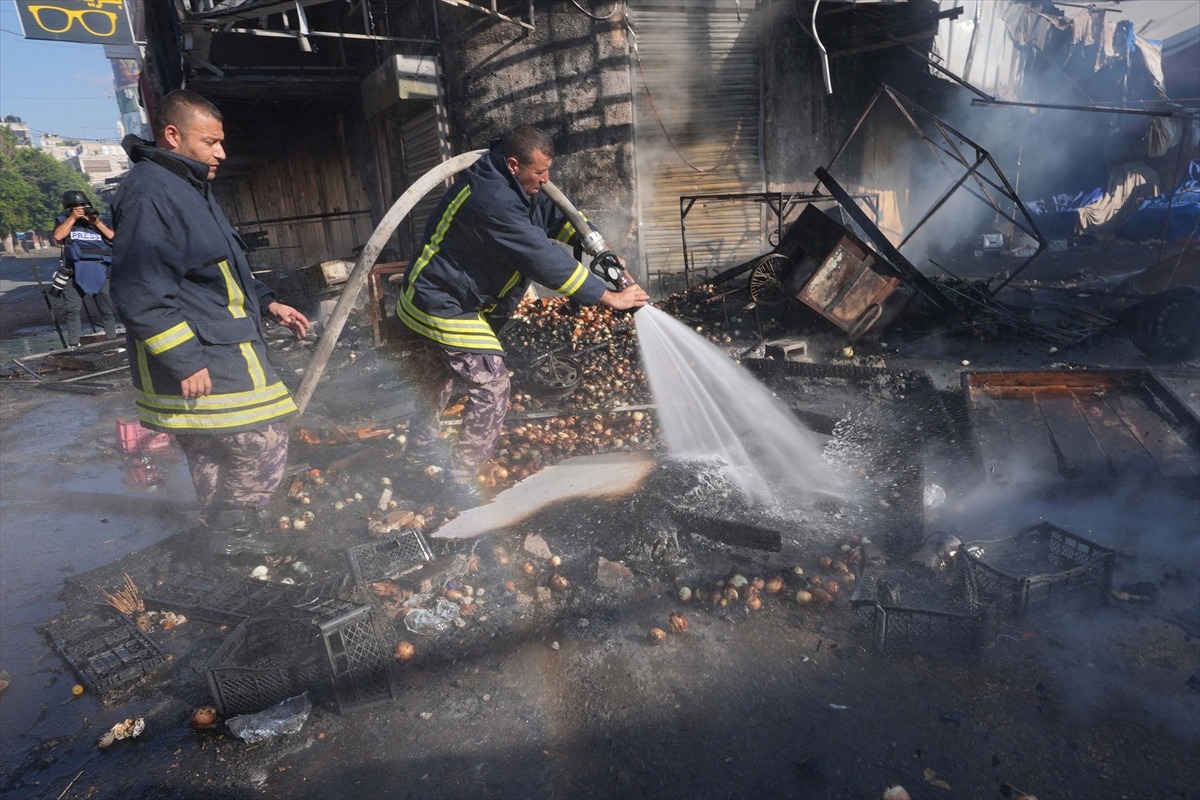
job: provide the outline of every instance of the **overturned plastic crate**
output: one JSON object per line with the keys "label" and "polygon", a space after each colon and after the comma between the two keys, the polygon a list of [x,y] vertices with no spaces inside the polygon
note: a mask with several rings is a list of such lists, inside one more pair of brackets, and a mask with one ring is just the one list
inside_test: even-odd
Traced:
{"label": "overturned plastic crate", "polygon": [[181,611],[192,617],[215,623],[234,625],[253,616],[285,612],[312,599],[318,594],[319,588],[290,585],[244,577],[220,578],[202,578],[181,585],[167,583],[149,590],[145,593],[144,600],[147,608]]}
{"label": "overturned plastic crate", "polygon": [[395,697],[395,688],[391,659],[381,643],[371,607],[331,598],[318,598],[302,606],[278,615],[248,618],[239,624],[210,660],[204,672],[214,701],[222,716],[257,711],[306,691],[318,702],[333,700],[341,714]]}
{"label": "overturned plastic crate", "polygon": [[1115,550],[1094,543],[1047,522],[1040,522],[1025,527],[1012,536],[989,542],[977,542],[964,545],[961,550],[974,588],[981,600],[992,604],[997,612],[1018,617],[1035,607],[1082,597],[1104,598],[1110,592],[1115,562]]}
{"label": "overturned plastic crate", "polygon": [[125,617],[114,614],[100,618],[92,615],[49,625],[46,630],[55,648],[84,683],[105,702],[122,689],[155,672],[167,663],[167,657],[158,646]]}
{"label": "overturned plastic crate", "polygon": [[850,602],[856,614],[871,635],[876,651],[884,655],[919,654],[959,657],[973,657],[979,655],[987,644],[989,629],[989,614],[980,605],[960,558],[956,558],[948,576],[918,565],[903,564],[884,573],[860,572]]}
{"label": "overturned plastic crate", "polygon": [[366,591],[366,583],[396,576],[433,560],[433,554],[420,531],[410,528],[388,533],[376,540],[346,549],[346,554],[352,576],[359,588]]}
{"label": "overturned plastic crate", "polygon": [[317,701],[328,699],[331,692],[329,668],[322,649],[319,631],[309,620],[298,616],[285,617],[261,617],[242,620],[212,656],[204,672],[213,701],[222,717],[257,712],[307,691]]}

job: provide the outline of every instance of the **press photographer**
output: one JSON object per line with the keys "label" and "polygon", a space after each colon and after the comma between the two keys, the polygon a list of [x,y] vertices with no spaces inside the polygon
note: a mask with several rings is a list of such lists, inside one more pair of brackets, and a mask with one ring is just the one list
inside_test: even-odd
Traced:
{"label": "press photographer", "polygon": [[52,234],[54,241],[62,246],[60,265],[52,283],[52,292],[62,295],[65,304],[68,334],[68,348],[78,347],[80,338],[80,316],[86,294],[94,295],[108,339],[116,338],[116,318],[114,305],[109,292],[109,280],[111,276],[113,230],[101,220],[98,212],[82,191],[71,190],[63,193],[62,202],[65,211],[56,218],[56,226]]}

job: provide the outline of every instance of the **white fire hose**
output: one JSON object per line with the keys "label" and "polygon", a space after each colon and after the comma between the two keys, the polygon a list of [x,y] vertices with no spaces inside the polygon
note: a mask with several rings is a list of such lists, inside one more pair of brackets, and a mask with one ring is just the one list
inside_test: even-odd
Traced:
{"label": "white fire hose", "polygon": [[319,341],[311,361],[295,397],[299,410],[303,414],[329,359],[353,307],[381,251],[400,223],[425,196],[440,184],[475,163],[487,150],[481,149],[462,154],[442,163],[422,176],[398,198],[379,223],[359,255]]}

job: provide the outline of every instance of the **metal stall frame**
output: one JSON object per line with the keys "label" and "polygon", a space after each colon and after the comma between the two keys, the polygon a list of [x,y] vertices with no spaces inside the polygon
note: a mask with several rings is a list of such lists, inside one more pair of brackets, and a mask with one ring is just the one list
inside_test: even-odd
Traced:
{"label": "metal stall frame", "polygon": [[[964,189],[1037,243],[1036,250],[992,289],[991,284],[998,276],[989,279],[985,288],[988,297],[993,297],[1019,274],[1047,248],[1047,243],[1016,191],[988,151],[961,132],[888,85],[883,83],[827,165],[826,174],[844,153],[881,100],[889,99],[949,175],[954,176],[954,164],[966,169],[938,199],[895,247],[874,224],[862,226],[871,239],[891,259],[959,189]],[[932,126],[940,136],[940,140],[935,139],[922,125],[918,118]],[[1012,202],[1013,212],[1008,212],[1001,204],[1001,198]],[[857,222],[861,225],[866,216],[859,210]],[[994,178],[982,172],[986,166],[992,170]],[[968,149],[975,151],[971,160],[963,151]],[[825,180],[818,175],[820,183],[813,188],[814,194]],[[853,209],[845,207],[853,215]]]}

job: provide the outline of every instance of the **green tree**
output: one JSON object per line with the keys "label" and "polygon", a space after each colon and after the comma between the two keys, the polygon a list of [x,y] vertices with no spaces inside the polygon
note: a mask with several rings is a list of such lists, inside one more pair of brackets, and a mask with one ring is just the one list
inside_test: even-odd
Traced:
{"label": "green tree", "polygon": [[6,127],[0,127],[0,234],[29,230],[48,231],[53,229],[55,217],[61,210],[61,196],[66,190],[77,189],[91,197],[92,193],[86,175],[75,172],[63,163],[36,149],[18,146],[15,134]]}

